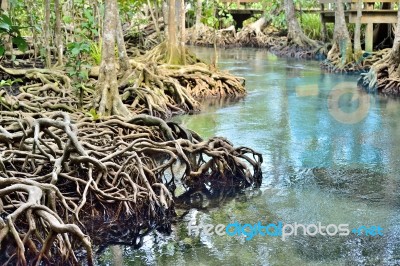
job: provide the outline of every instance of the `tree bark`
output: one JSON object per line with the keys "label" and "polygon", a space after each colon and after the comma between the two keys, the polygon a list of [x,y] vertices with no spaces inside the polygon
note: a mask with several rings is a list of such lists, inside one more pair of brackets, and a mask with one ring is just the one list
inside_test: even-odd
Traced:
{"label": "tree bark", "polygon": [[284,0],[285,10],[286,20],[288,29],[287,40],[288,38],[288,43],[292,43],[305,48],[311,48],[316,47],[318,46],[317,42],[307,37],[302,30],[300,25],[295,15],[295,9],[294,5],[293,0]]}
{"label": "tree bark", "polygon": [[169,0],[168,11],[168,31],[167,52],[168,50],[167,57],[167,62],[170,64],[180,64],[181,59],[179,53],[178,43],[177,36],[176,10],[176,1],[174,0]]}
{"label": "tree bark", "polygon": [[118,22],[119,21],[118,17],[117,0],[105,0],[105,3],[103,27],[102,56],[102,60],[99,73],[99,79],[97,85],[97,91],[99,96],[97,109],[100,116],[118,115],[126,117],[130,117],[130,112],[121,100],[118,89],[117,74],[115,59],[115,50]]}
{"label": "tree bark", "polygon": [[186,65],[186,59],[185,55],[186,55],[185,49],[186,31],[185,23],[186,19],[185,12],[185,1],[183,0],[179,0],[181,1],[180,6],[181,6],[180,17],[180,47],[181,63],[184,65]]}
{"label": "tree bark", "polygon": [[[147,0],[147,5],[149,6],[149,10],[151,17],[153,21],[154,26],[157,34],[157,38],[159,39],[160,43],[162,39],[160,29],[158,24],[158,20],[156,18],[152,9],[150,0]],[[157,3],[155,3],[155,8],[157,5]]]}
{"label": "tree bark", "polygon": [[131,66],[129,62],[129,58],[126,51],[126,47],[125,45],[121,21],[118,9],[117,7],[118,16],[117,14],[117,26],[116,37],[118,50],[118,54],[120,70],[121,71],[123,76],[131,70]]}
{"label": "tree bark", "polygon": [[202,9],[202,0],[197,0],[196,8],[195,25],[196,31],[198,31],[200,26],[201,26]]}
{"label": "tree bark", "polygon": [[[4,41],[5,49],[6,52],[10,52],[11,58],[13,54],[13,48],[11,38],[10,36],[6,36]],[[9,13],[9,0],[2,0],[1,3],[0,8],[4,11],[8,13]]]}
{"label": "tree bark", "polygon": [[54,0],[55,8],[55,44],[57,51],[57,64],[58,66],[62,66],[63,64],[63,45],[61,27],[61,14],[60,1],[58,0]]}
{"label": "tree bark", "polygon": [[51,57],[50,40],[51,36],[50,31],[50,0],[45,0],[44,2],[45,6],[44,8],[45,12],[44,31],[44,35],[45,41],[44,39],[45,51],[45,64],[46,68],[51,68]]}
{"label": "tree bark", "polygon": [[354,59],[357,61],[361,59],[362,57],[362,53],[361,42],[360,37],[361,39],[361,27],[362,7],[362,0],[358,0],[357,7],[357,16],[355,25],[354,38]]}
{"label": "tree bark", "polygon": [[[392,63],[393,64],[397,65],[397,71],[396,71],[399,75],[400,67],[400,23],[400,7],[398,10],[397,19],[397,23],[395,35],[395,40],[394,38],[392,49],[390,53],[390,60]],[[398,5],[400,5],[400,1],[398,1]]]}
{"label": "tree bark", "polygon": [[338,58],[340,59],[339,65],[342,67],[348,63],[352,61],[352,45],[348,30],[347,25],[345,20],[344,7],[342,0],[337,0],[336,4],[335,17],[334,39],[333,45],[327,56],[329,60],[334,61]]}

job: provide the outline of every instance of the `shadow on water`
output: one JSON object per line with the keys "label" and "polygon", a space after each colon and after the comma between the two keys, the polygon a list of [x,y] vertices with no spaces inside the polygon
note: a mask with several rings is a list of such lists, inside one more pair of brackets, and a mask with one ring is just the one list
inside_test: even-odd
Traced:
{"label": "shadow on water", "polygon": [[[171,235],[167,236],[156,233],[145,237],[143,248],[136,250],[127,246],[106,250],[99,258],[99,264],[111,264],[115,258],[122,259],[124,265],[297,265],[400,265],[400,188],[400,148],[397,144],[400,139],[400,101],[388,97],[365,94],[355,86],[358,77],[323,73],[317,62],[277,58],[264,50],[248,49],[220,50],[218,58],[220,67],[246,78],[247,97],[236,102],[219,102],[211,104],[201,114],[182,116],[173,118],[205,137],[218,136],[226,137],[236,145],[250,147],[262,153],[264,158],[263,173],[264,179],[260,190],[247,191],[217,207],[213,203],[207,208],[192,209],[174,225]],[[285,224],[347,224],[350,230],[364,227],[379,226],[383,229],[383,235],[368,236],[351,233],[345,236],[293,235],[284,240],[280,237],[258,235],[247,241],[244,236],[208,235],[202,231],[197,235],[188,231],[188,224],[227,225],[234,222],[255,224],[259,221],[264,224],[281,222]],[[199,48],[195,53],[206,60],[212,58],[213,49]]]}

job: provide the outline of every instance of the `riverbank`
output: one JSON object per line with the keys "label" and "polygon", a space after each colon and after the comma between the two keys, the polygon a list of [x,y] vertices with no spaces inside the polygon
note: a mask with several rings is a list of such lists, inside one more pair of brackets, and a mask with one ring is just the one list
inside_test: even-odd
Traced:
{"label": "riverbank", "polygon": [[100,245],[115,243],[125,243],[137,248],[143,244],[143,237],[155,230],[165,233],[171,232],[171,222],[175,216],[175,204],[181,202],[190,207],[193,202],[192,196],[201,193],[203,200],[228,197],[248,187],[258,187],[262,180],[261,166],[262,156],[249,147],[236,147],[226,139],[219,137],[202,138],[194,132],[178,124],[163,120],[177,114],[199,112],[199,100],[209,97],[220,98],[240,98],[246,94],[243,79],[198,62],[182,66],[157,63],[157,58],[161,53],[156,48],[153,52],[129,61],[132,69],[119,78],[117,94],[111,97],[121,97],[121,102],[130,115],[114,114],[106,117],[97,111],[94,104],[98,98],[96,87],[99,69],[91,69],[89,78],[86,82],[74,83],[65,69],[23,68],[0,66],[0,76],[7,78],[0,93],[0,195],[1,199],[0,242],[8,244],[0,247],[0,262],[6,264],[28,264],[43,261],[56,264],[76,264],[86,260],[89,265],[93,264],[93,252]]}
{"label": "riverbank", "polygon": [[[232,264],[232,260],[244,265],[356,265],[361,263],[397,265],[399,256],[399,210],[397,202],[399,192],[398,165],[399,150],[393,148],[398,138],[400,105],[398,100],[374,94],[366,94],[356,86],[357,76],[323,72],[317,61],[277,57],[265,49],[247,48],[217,49],[220,68],[246,80],[247,96],[238,102],[208,108],[198,114],[175,117],[174,121],[193,129],[204,137],[223,135],[238,146],[256,147],[263,156],[263,183],[259,189],[247,190],[226,203],[221,207],[193,208],[174,223],[171,235],[165,237],[153,232],[143,240],[147,244],[137,251],[127,246],[118,246],[121,250],[124,261],[148,265],[205,265]],[[252,225],[260,222],[264,225],[281,221],[285,223],[322,224],[322,225],[346,223],[353,227],[379,225],[384,229],[384,236],[358,236],[354,233],[347,236],[289,236],[285,242],[280,237],[258,236],[246,241],[245,236],[207,235],[204,231],[197,236],[195,229],[189,232],[188,225],[209,224],[215,226],[219,224],[227,225],[235,222]],[[112,249],[107,249],[98,257],[102,264],[112,264],[117,255]],[[209,59],[215,54],[213,49],[193,46],[193,50],[200,58]],[[340,122],[343,112],[348,115],[347,123]]]}

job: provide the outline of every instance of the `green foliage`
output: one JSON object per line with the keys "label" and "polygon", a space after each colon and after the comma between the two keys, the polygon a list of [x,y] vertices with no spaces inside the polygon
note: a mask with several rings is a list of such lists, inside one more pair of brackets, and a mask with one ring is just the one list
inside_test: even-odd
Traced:
{"label": "green foliage", "polygon": [[90,52],[90,46],[87,42],[83,41],[81,42],[75,42],[68,44],[67,48],[70,53],[73,57],[75,57],[83,53],[87,53]]}
{"label": "green foliage", "polygon": [[21,82],[22,84],[23,80],[19,78],[12,80],[11,79],[3,80],[0,81],[0,88],[8,86],[6,87],[10,87],[15,83]]}
{"label": "green foliage", "polygon": [[88,79],[88,73],[91,67],[91,66],[87,61],[87,56],[90,52],[90,44],[86,41],[82,41],[80,42],[74,42],[67,45],[67,53],[69,56],[69,60],[67,64],[69,76],[73,78],[77,78],[79,82],[84,81]]}
{"label": "green foliage", "polygon": [[276,11],[283,7],[283,1],[279,0],[263,0],[262,6],[263,5],[264,7],[266,16],[272,20],[271,23],[275,28],[281,29],[285,29],[287,28],[285,15],[283,11],[281,12],[277,15],[272,16],[271,13]]}
{"label": "green foliage", "polygon": [[[300,18],[300,20],[301,26],[305,34],[312,39],[319,40],[323,37],[321,35],[322,31],[322,24],[320,20],[320,16],[317,14],[303,13]],[[332,37],[333,35],[333,28],[334,30],[333,24],[327,23],[326,26],[327,28],[327,32],[328,36]]]}
{"label": "green foliage", "polygon": [[0,56],[4,55],[5,51],[5,37],[8,36],[11,38],[11,42],[17,46],[19,50],[23,51],[27,51],[28,45],[26,41],[21,35],[20,31],[21,27],[17,25],[15,25],[10,17],[5,14],[1,14],[0,17]]}
{"label": "green foliage", "polygon": [[227,27],[233,24],[234,22],[232,15],[231,15],[226,7],[226,6],[221,3],[218,3],[218,16],[220,25],[217,25],[223,28]]}
{"label": "green foliage", "polygon": [[67,65],[67,71],[68,75],[72,78],[76,92],[79,98],[79,105],[82,106],[83,98],[84,91],[87,89],[84,84],[89,78],[89,73],[91,66],[87,60],[88,56],[90,52],[90,44],[86,41],[82,41],[80,42],[75,42],[68,44],[67,49],[68,60]]}
{"label": "green foliage", "polygon": [[142,38],[143,34],[140,29],[139,26],[148,24],[149,23],[148,19],[142,18],[136,18],[132,20],[132,26],[130,31],[130,35],[135,38]]}
{"label": "green foliage", "polygon": [[90,109],[90,111],[85,113],[87,117],[88,116],[91,117],[93,121],[96,121],[100,119],[101,117],[101,115],[97,113],[95,108],[91,108],[93,109]]}
{"label": "green foliage", "polygon": [[93,10],[91,9],[85,9],[83,13],[84,17],[84,22],[81,23],[81,27],[80,30],[81,30],[80,34],[89,38],[92,38],[100,36],[99,35],[97,28],[98,28],[97,21],[93,15]]}
{"label": "green foliage", "polygon": [[210,27],[218,29],[218,28],[222,28],[227,27],[233,24],[234,21],[232,16],[229,12],[226,6],[222,3],[218,1],[206,1],[204,2],[203,3],[203,17],[201,20],[202,23]]}
{"label": "green foliage", "polygon": [[97,43],[95,42],[91,42],[90,45],[90,57],[96,65],[100,65],[101,61],[101,42]]}
{"label": "green foliage", "polygon": [[314,8],[319,6],[319,4],[318,0],[294,0],[294,4],[300,7],[302,8],[300,9],[309,9]]}
{"label": "green foliage", "polygon": [[[120,0],[118,1],[119,7],[121,12],[120,13],[122,22],[128,21],[132,20],[133,24],[136,24],[137,15],[140,11],[143,6],[143,5],[147,4],[147,0],[137,0],[133,1],[129,0]],[[154,1],[149,1],[152,2]]]}

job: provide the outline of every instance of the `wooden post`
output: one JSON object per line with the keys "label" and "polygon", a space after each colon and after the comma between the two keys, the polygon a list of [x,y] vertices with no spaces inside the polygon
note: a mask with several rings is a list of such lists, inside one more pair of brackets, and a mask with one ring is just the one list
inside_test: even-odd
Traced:
{"label": "wooden post", "polygon": [[[368,23],[366,28],[365,37],[365,51],[370,52],[374,51],[373,50],[373,23]],[[371,3],[366,3],[366,10],[373,10],[374,6],[373,5],[375,4]]]}
{"label": "wooden post", "polygon": [[373,50],[373,23],[368,23],[366,28],[365,37],[365,51],[370,52],[374,51]]}
{"label": "wooden post", "polygon": [[320,18],[322,25],[321,31],[322,41],[324,41],[324,43],[327,39],[327,31],[326,22],[324,18],[324,12],[323,14],[324,8],[324,4],[320,4],[321,9]]}

